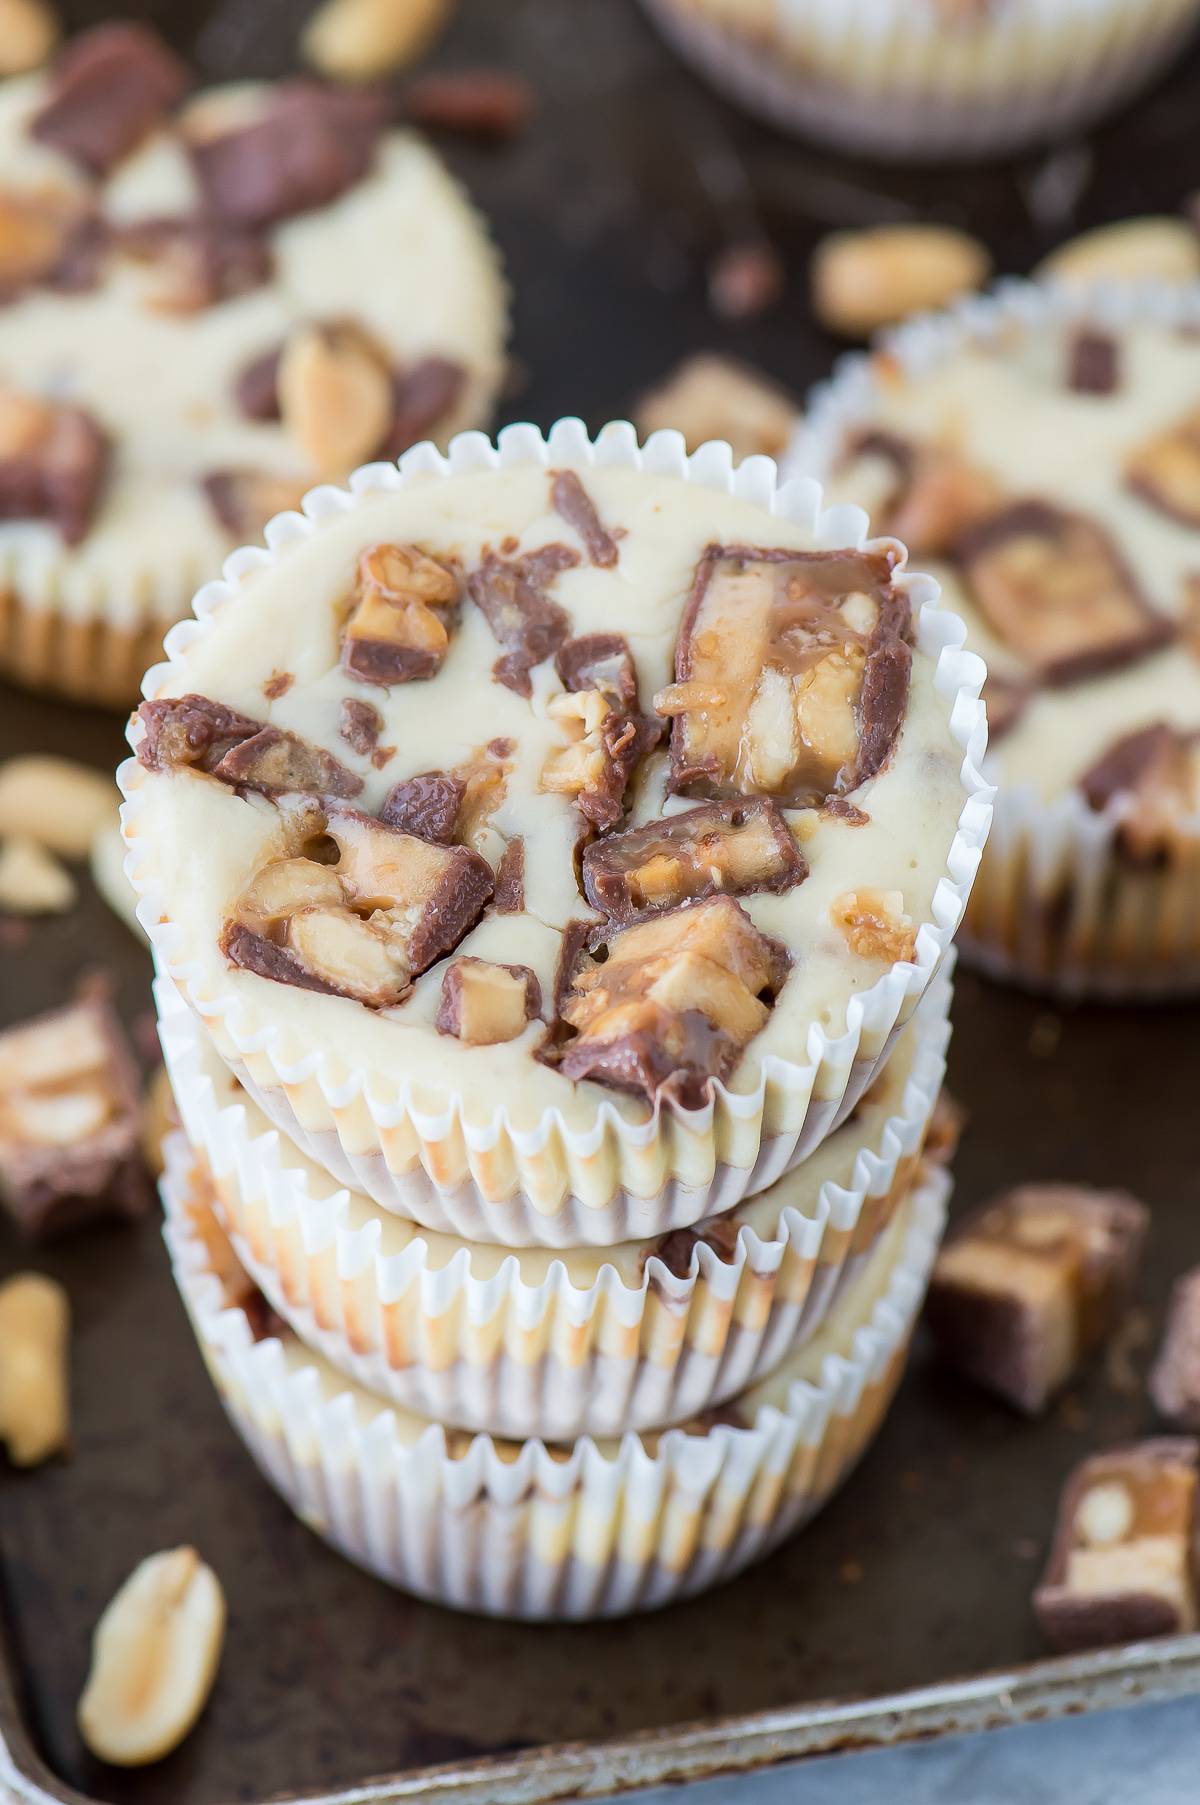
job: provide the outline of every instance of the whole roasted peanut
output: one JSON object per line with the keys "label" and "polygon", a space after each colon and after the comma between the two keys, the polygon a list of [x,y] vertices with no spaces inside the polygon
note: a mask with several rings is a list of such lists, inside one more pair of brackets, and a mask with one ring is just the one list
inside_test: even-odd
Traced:
{"label": "whole roasted peanut", "polygon": [[59,23],[52,9],[42,0],[0,0],[0,78],[22,74],[37,67],[46,60],[57,42],[60,34]]}
{"label": "whole roasted peanut", "polygon": [[427,50],[448,19],[453,0],[326,0],[306,26],[301,45],[304,58],[326,76],[341,81],[369,81],[408,66]]}
{"label": "whole roasted peanut", "polygon": [[31,839],[63,857],[82,860],[88,856],[95,832],[111,823],[118,800],[112,779],[73,761],[50,755],[33,754],[14,757],[0,765],[0,836],[17,835]]}
{"label": "whole roasted peanut", "polygon": [[1117,222],[1085,233],[1066,242],[1042,261],[1033,272],[1035,279],[1079,285],[1101,282],[1159,281],[1184,284],[1200,276],[1200,245],[1195,228],[1184,220],[1168,216],[1145,216]]}
{"label": "whole roasted peanut", "polygon": [[69,1433],[68,1371],[69,1305],[65,1290],[55,1281],[38,1273],[18,1274],[0,1287],[0,1436],[14,1465],[25,1467],[38,1465],[66,1446]]}
{"label": "whole roasted peanut", "polygon": [[867,337],[879,328],[898,323],[916,313],[941,307],[983,285],[991,271],[991,259],[985,247],[975,238],[951,228],[913,224],[830,234],[815,248],[810,268],[812,307],[819,322],[829,330],[845,337]]}
{"label": "whole roasted peanut", "polygon": [[223,1640],[226,1603],[218,1580],[192,1547],[185,1546],[151,1556],[139,1564],[114,1596],[96,1626],[88,1679],[78,1707],[79,1728],[89,1749],[101,1759],[119,1766],[141,1766],[165,1756],[181,1742],[199,1717],[214,1684]]}
{"label": "whole roasted peanut", "polygon": [[33,840],[20,835],[0,841],[0,908],[24,915],[60,913],[70,910],[77,893],[73,878],[54,856]]}

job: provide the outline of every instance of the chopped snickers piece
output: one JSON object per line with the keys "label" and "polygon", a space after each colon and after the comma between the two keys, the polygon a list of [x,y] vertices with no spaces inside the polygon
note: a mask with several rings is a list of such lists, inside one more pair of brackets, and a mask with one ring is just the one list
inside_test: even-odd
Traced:
{"label": "chopped snickers piece", "polygon": [[995,480],[946,447],[915,442],[881,429],[860,433],[849,447],[849,456],[881,459],[893,472],[893,485],[873,523],[875,530],[898,537],[915,559],[947,557],[966,529],[999,505],[1001,497]]}
{"label": "chopped snickers piece", "polygon": [[523,912],[525,904],[524,878],[525,858],[524,837],[518,836],[508,842],[496,868],[493,907],[497,913],[507,914]]}
{"label": "chopped snickers piece", "polygon": [[270,793],[301,793],[346,797],[358,795],[364,782],[324,749],[314,745],[292,733],[273,726],[263,726],[257,733],[233,746],[212,769],[212,775],[230,784]]}
{"label": "chopped snickers piece", "polygon": [[182,697],[144,701],[137,709],[137,718],[146,730],[137,750],[138,761],[150,770],[162,771],[178,766],[191,766],[212,773],[230,751],[264,730],[264,725],[216,701],[193,693]]}
{"label": "chopped snickers piece", "polygon": [[267,522],[277,514],[300,508],[306,485],[287,478],[247,468],[228,468],[211,472],[202,479],[202,487],[218,521],[234,538],[249,541],[260,537]]}
{"label": "chopped snickers piece", "polygon": [[683,433],[689,453],[713,438],[729,442],[736,458],[765,454],[777,459],[786,449],[801,411],[795,398],[750,367],[718,354],[702,353],[685,360],[635,405],[633,416],[641,438],[661,429],[675,429]]}
{"label": "chopped snickers piece", "polygon": [[1023,1186],[1001,1196],[953,1227],[935,1264],[926,1318],[946,1357],[965,1374],[1029,1415],[1037,1415],[1115,1325],[1138,1268],[1148,1220],[1146,1208],[1127,1194],[1062,1184]]}
{"label": "chopped snickers piece", "polygon": [[866,811],[844,798],[834,797],[828,799],[822,806],[820,812],[824,817],[839,820],[850,826],[863,826],[869,824],[870,816]]}
{"label": "chopped snickers piece", "polygon": [[363,757],[370,757],[375,753],[384,724],[384,718],[378,709],[372,704],[357,698],[347,697],[342,700],[339,711],[339,734],[353,750]]}
{"label": "chopped snickers piece", "polygon": [[234,396],[240,413],[247,419],[262,423],[276,421],[280,418],[278,379],[283,347],[281,342],[255,357],[241,369],[234,382]]}
{"label": "chopped snickers piece", "polygon": [[588,902],[615,922],[624,923],[645,912],[673,908],[686,901],[719,894],[738,895],[760,891],[783,892],[807,877],[807,866],[780,812],[768,799],[753,799],[736,802],[709,802],[588,845],[583,856],[583,886]]}
{"label": "chopped snickers piece", "polygon": [[0,388],[0,520],[47,520],[53,523],[68,544],[77,544],[85,537],[93,519],[110,462],[109,441],[92,417],[81,408],[60,404]]}
{"label": "chopped snickers piece", "polygon": [[60,152],[95,176],[104,177],[175,109],[190,85],[189,71],[152,29],[136,23],[114,23],[99,26],[76,37],[62,50],[53,67],[48,98],[30,124],[31,136]]}
{"label": "chopped snickers piece", "polygon": [[435,1026],[440,1033],[456,1037],[468,1045],[491,1045],[519,1038],[530,1021],[540,1019],[542,1003],[540,984],[535,974],[528,966],[500,964],[464,955],[451,962],[444,976]]}
{"label": "chopped snickers piece", "polygon": [[97,217],[72,196],[0,189],[0,302],[10,301],[39,284],[62,291],[77,292],[93,287],[97,281],[104,234]]}
{"label": "chopped snickers piece", "polygon": [[628,714],[635,710],[638,698],[637,672],[631,649],[625,637],[617,634],[596,633],[569,639],[561,646],[555,657],[555,668],[566,688],[573,692],[596,690],[620,713]]}
{"label": "chopped snickers piece", "polygon": [[333,88],[304,78],[274,87],[251,122],[213,131],[193,130],[189,146],[195,171],[210,212],[244,227],[261,228],[332,203],[366,176],[390,111],[386,97],[374,91]]}
{"label": "chopped snickers piece", "polygon": [[861,888],[838,896],[831,905],[830,916],[845,938],[852,952],[862,958],[893,963],[912,960],[915,953],[917,931],[910,916],[905,912],[903,892]]}
{"label": "chopped snickers piece", "polygon": [[618,560],[618,548],[616,540],[601,521],[595,505],[576,472],[571,469],[553,474],[551,489],[552,504],[559,516],[579,534],[592,565],[603,568],[613,568]]}
{"label": "chopped snickers piece", "polygon": [[1200,732],[1185,733],[1162,722],[1123,736],[1078,779],[1079,786],[1089,807],[1100,813],[1118,797],[1128,798],[1129,806],[1120,823],[1117,838],[1118,849],[1132,864],[1149,865],[1168,857],[1175,847],[1192,844],[1185,826],[1200,816]]}
{"label": "chopped snickers piece", "polygon": [[1193,1630],[1197,1627],[1197,1444],[1186,1438],[1157,1438],[1111,1450],[1083,1461],[1064,1487],[1047,1567],[1034,1595],[1034,1610],[1045,1638],[1058,1652],[1067,1653]]}
{"label": "chopped snickers piece", "polygon": [[1199,1266],[1182,1275],[1172,1288],[1164,1337],[1158,1356],[1149,1376],[1148,1389],[1156,1410],[1167,1421],[1181,1428],[1200,1429],[1200,1270]]}
{"label": "chopped snickers piece", "polygon": [[413,445],[432,437],[440,436],[439,431],[457,405],[467,376],[464,366],[443,357],[428,356],[393,376],[392,419],[386,440],[375,455],[386,460],[395,460]]}
{"label": "chopped snickers piece", "polygon": [[149,304],[161,312],[192,313],[251,292],[271,280],[274,266],[270,248],[263,235],[209,215],[199,215],[155,218],[124,227],[117,238],[120,248],[137,261],[146,264],[160,279]]}
{"label": "chopped snickers piece", "polygon": [[449,773],[435,771],[416,775],[395,785],[389,793],[380,810],[380,819],[387,825],[438,844],[449,845],[454,842],[457,818],[466,788],[466,781]]}
{"label": "chopped snickers piece", "polygon": [[495,69],[482,68],[432,72],[419,77],[406,88],[403,109],[409,121],[425,129],[442,129],[482,138],[507,140],[522,133],[532,112],[533,96],[529,84],[518,75]]}
{"label": "chopped snickers piece", "polygon": [[857,788],[885,767],[900,732],[907,701],[911,664],[909,603],[890,580],[897,554],[886,552],[761,550],[711,545],[700,560],[676,651],[676,682],[654,698],[656,712],[671,716],[672,789],[687,794],[719,798],[762,793],[787,806],[808,806]]}
{"label": "chopped snickers piece", "polygon": [[476,750],[472,756],[449,774],[463,784],[463,790],[455,825],[455,839],[484,855],[498,856],[491,820],[506,794],[514,746],[511,740],[496,738]]}
{"label": "chopped snickers piece", "polygon": [[759,932],[739,904],[729,897],[719,897],[644,918],[629,925],[564,936],[564,965],[561,972],[558,1035],[544,1056],[574,1082],[586,1079],[643,1095],[651,1103],[662,1090],[689,1109],[703,1105],[713,1081],[728,1078],[748,1042],[761,1030],[787,973],[788,958],[782,947]]}
{"label": "chopped snickers piece", "polygon": [[110,1005],[94,996],[0,1032],[0,1198],[19,1229],[30,1238],[48,1237],[111,1214],[135,1217],[146,1208],[149,1194],[141,1153],[141,1095],[135,1061]]}
{"label": "chopped snickers piece", "polygon": [[411,545],[379,544],[361,554],[352,606],[343,637],[341,668],[361,682],[382,687],[430,678],[439,670],[449,648],[451,627],[456,623],[461,593],[459,574],[449,565]]}
{"label": "chopped snickers piece", "polygon": [[1175,634],[1172,623],[1156,614],[1140,592],[1136,580],[1109,536],[1093,520],[1038,501],[1018,501],[997,511],[967,530],[959,541],[956,554],[977,605],[998,635],[1027,661],[1041,681],[1056,685],[1068,684],[1118,668],[1167,644]]}
{"label": "chopped snickers piece", "polygon": [[[404,1000],[416,976],[457,945],[479,916],[493,891],[492,872],[484,859],[461,847],[445,848],[391,828],[358,811],[334,803],[299,816],[293,854],[269,861],[240,896],[222,934],[221,947],[231,962],[268,979],[385,1008]],[[338,857],[330,864],[326,856],[330,842]]]}
{"label": "chopped snickers piece", "polygon": [[1099,395],[1111,395],[1119,385],[1119,345],[1111,335],[1093,328],[1078,330],[1071,339],[1069,348],[1068,387],[1075,392]]}
{"label": "chopped snickers piece", "polygon": [[677,1229],[660,1238],[643,1256],[643,1266],[651,1256],[661,1261],[673,1276],[683,1280],[690,1276],[696,1248],[702,1244],[708,1246],[724,1263],[731,1263],[735,1256],[741,1224],[735,1211],[712,1219],[689,1229]]}
{"label": "chopped snickers piece", "polygon": [[1132,491],[1169,518],[1185,526],[1200,527],[1200,408],[1195,408],[1172,427],[1154,436],[1135,452],[1126,466],[1126,483]]}
{"label": "chopped snickers piece", "polygon": [[479,568],[468,578],[468,593],[485,617],[504,654],[493,667],[494,679],[526,698],[532,694],[531,670],[561,648],[569,635],[569,618],[562,608],[548,598],[547,590],[561,572],[579,565],[579,555],[564,544],[550,543],[511,561],[487,551]]}
{"label": "chopped snickers piece", "polygon": [[571,796],[586,820],[602,831],[621,821],[626,786],[642,757],[658,743],[662,732],[659,722],[618,714],[597,689],[566,693],[552,700],[547,711],[572,736],[566,746],[551,753],[541,769],[541,789]]}

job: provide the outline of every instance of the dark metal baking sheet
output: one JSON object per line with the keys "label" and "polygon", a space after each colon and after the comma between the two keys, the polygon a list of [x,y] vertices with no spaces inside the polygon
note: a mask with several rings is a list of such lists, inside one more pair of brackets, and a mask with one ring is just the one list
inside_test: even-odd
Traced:
{"label": "dark metal baking sheet", "polygon": [[[0,1468],[1,1728],[10,1748],[0,1796],[100,1799],[116,1805],[207,1805],[269,1796],[551,1798],[1182,1690],[1200,1689],[1198,1640],[1044,1664],[1027,1604],[1064,1472],[1087,1450],[1151,1426],[1140,1384],[1172,1275],[1200,1256],[1195,1009],[1061,1010],[965,976],[956,999],[952,1079],[972,1115],[957,1167],[959,1208],[1016,1179],[1066,1177],[1129,1185],[1153,1206],[1153,1230],[1134,1334],[1122,1357],[1098,1368],[1045,1422],[1030,1427],[939,1371],[923,1344],[879,1441],[830,1511],[768,1563],[709,1597],[627,1624],[537,1629],[456,1616],[393,1593],[341,1562],[290,1516],[254,1471],[221,1415],[172,1290],[156,1227],[97,1229],[36,1257],[68,1285],[76,1314],[73,1459],[24,1476]],[[753,358],[799,388],[825,371],[836,347],[807,320],[804,254],[827,225],[919,213],[968,222],[988,238],[1001,268],[1021,269],[1076,226],[1134,211],[1173,210],[1200,176],[1200,56],[1093,143],[988,172],[911,175],[836,162],[763,131],[714,100],[671,62],[629,0],[466,0],[440,61],[500,60],[530,75],[540,104],[529,138],[508,150],[446,149],[491,214],[515,283],[515,351],[525,378],[506,402],[506,418],[611,417],[686,349],[714,345]],[[232,1614],[218,1688],[200,1728],[170,1760],[140,1774],[106,1770],[86,1756],[73,1723],[92,1623],[122,1577],[150,1549],[194,1539],[223,1578]],[[113,970],[129,1020],[148,1009],[146,959],[129,933],[89,892],[78,914],[32,926],[24,947],[0,937],[0,1020],[59,1002],[88,969]],[[212,77],[285,70],[303,5],[161,3],[148,7]],[[704,300],[703,262],[722,243],[762,225],[788,261],[789,293],[771,315],[735,328],[715,323]],[[0,690],[0,751],[55,749],[111,766],[123,751],[117,722]],[[0,1226],[0,1272],[28,1260]],[[108,9],[82,0],[67,9],[76,23]]]}

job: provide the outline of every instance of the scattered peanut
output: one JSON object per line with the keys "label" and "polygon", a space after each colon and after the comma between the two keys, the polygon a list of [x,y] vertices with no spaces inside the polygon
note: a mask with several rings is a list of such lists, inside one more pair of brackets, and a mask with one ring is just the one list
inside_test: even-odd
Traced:
{"label": "scattered peanut", "polygon": [[716,354],[700,354],[684,361],[635,405],[634,418],[642,437],[665,427],[682,431],[690,452],[711,438],[728,441],[738,459],[758,453],[778,457],[785,448],[800,416],[798,404],[783,390],[748,367]]}
{"label": "scattered peanut", "polygon": [[78,1707],[78,1723],[87,1747],[101,1759],[120,1766],[140,1766],[161,1758],[175,1748],[194,1725],[204,1707],[215,1680],[224,1633],[225,1601],[218,1579],[190,1546],[153,1555],[140,1563],[109,1603],[95,1628],[90,1673]]}
{"label": "scattered peanut", "polygon": [[142,1150],[147,1168],[155,1177],[160,1176],[164,1168],[163,1144],[166,1138],[180,1126],[173,1092],[165,1066],[160,1065],[149,1081],[144,1092],[142,1108]]}
{"label": "scattered peanut", "polygon": [[46,61],[60,37],[60,25],[54,13],[44,0],[0,0],[0,78],[27,73]]}
{"label": "scattered peanut", "polygon": [[326,0],[305,28],[301,45],[303,57],[327,77],[344,81],[369,81],[408,66],[429,48],[449,17],[453,0]]}
{"label": "scattered peanut", "polygon": [[52,755],[31,754],[8,759],[0,768],[0,836],[13,835],[25,837],[68,859],[86,859],[96,831],[111,822],[117,798],[111,779],[83,765]]}
{"label": "scattered peanut", "polygon": [[393,413],[393,388],[386,369],[357,336],[305,327],[290,334],[281,357],[277,381],[282,421],[321,478],[339,478],[373,455],[385,438]]}
{"label": "scattered peanut", "polygon": [[0,843],[0,909],[26,915],[61,913],[70,909],[78,895],[75,882],[67,871],[52,855],[34,841],[22,836],[14,836]]}
{"label": "scattered peanut", "polygon": [[1146,216],[1118,222],[1087,232],[1070,240],[1044,259],[1033,272],[1035,279],[1082,285],[1097,282],[1160,281],[1185,284],[1200,275],[1200,241],[1194,228],[1182,219],[1166,216]]}
{"label": "scattered peanut", "polygon": [[11,1462],[22,1467],[38,1465],[66,1446],[69,1434],[68,1369],[69,1304],[65,1291],[54,1279],[28,1272],[9,1279],[0,1289],[0,1439],[6,1444]]}
{"label": "scattered peanut", "polygon": [[919,225],[899,225],[854,232],[837,232],[822,240],[813,254],[810,271],[813,310],[824,328],[847,337],[867,337],[877,329],[898,323],[916,313],[941,307],[983,285],[991,270],[991,259],[985,247],[975,238],[951,228]]}
{"label": "scattered peanut", "polygon": [[136,916],[136,894],[124,870],[125,848],[119,826],[113,824],[102,827],[93,840],[91,848],[90,865],[92,880],[103,899],[118,917],[140,938],[144,932]]}
{"label": "scattered peanut", "polygon": [[831,918],[844,936],[852,952],[859,957],[894,962],[913,959],[917,930],[905,910],[902,892],[863,889],[844,893],[835,899],[830,909]]}

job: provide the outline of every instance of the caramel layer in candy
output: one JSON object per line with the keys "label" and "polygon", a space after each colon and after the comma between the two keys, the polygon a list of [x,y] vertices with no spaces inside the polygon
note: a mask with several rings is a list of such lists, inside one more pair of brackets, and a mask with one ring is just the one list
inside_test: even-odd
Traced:
{"label": "caramel layer in candy", "polygon": [[90,415],[81,408],[54,403],[9,389],[0,389],[0,520],[48,520],[56,526],[68,544],[76,544],[87,536],[109,470],[110,442]]}
{"label": "caramel layer in candy", "polygon": [[134,23],[116,23],[100,26],[73,39],[55,60],[48,99],[30,123],[32,136],[70,158],[93,175],[104,177],[160,123],[182,98],[190,84],[188,71],[153,30]]}
{"label": "caramel layer in candy", "polygon": [[592,843],[583,854],[583,881],[587,901],[615,922],[627,922],[645,911],[670,909],[683,902],[720,893],[736,895],[759,891],[783,892],[807,876],[807,867],[776,805],[764,798],[705,804]]}
{"label": "caramel layer in candy", "polygon": [[307,80],[295,80],[273,88],[262,109],[249,123],[193,140],[191,150],[194,167],[208,207],[217,216],[249,227],[264,227],[333,202],[367,174],[379,138],[388,121],[389,103],[379,93],[332,88]]}
{"label": "caramel layer in candy", "polygon": [[1192,1630],[1197,1626],[1195,1553],[1197,1526],[1197,1444],[1188,1438],[1157,1438],[1115,1449],[1083,1461],[1064,1487],[1049,1562],[1034,1595],[1034,1609],[1047,1642],[1064,1653]]}
{"label": "caramel layer in candy", "polygon": [[1130,805],[1118,830],[1118,848],[1132,864],[1152,864],[1191,844],[1194,835],[1187,825],[1200,817],[1200,732],[1184,733],[1162,722],[1121,737],[1078,781],[1088,805],[1099,813],[1118,797],[1128,797]]}
{"label": "caramel layer in candy", "polygon": [[909,604],[891,583],[892,553],[839,551],[808,553],[712,545],[700,560],[676,651],[676,682],[655,699],[656,711],[672,716],[672,788],[682,793],[720,798],[763,793],[788,806],[808,806],[856,788],[885,766],[898,736],[907,704],[911,663]]}
{"label": "caramel layer in candy", "polygon": [[890,467],[894,481],[873,524],[876,530],[899,537],[914,559],[948,557],[966,528],[996,508],[1002,498],[996,481],[947,447],[919,443],[886,431],[874,430],[860,434],[850,445],[848,456],[880,459]]}
{"label": "caramel layer in candy", "polygon": [[621,821],[627,786],[642,758],[657,744],[663,732],[660,721],[619,713],[598,689],[588,689],[553,698],[548,711],[569,737],[566,744],[550,753],[541,771],[540,788],[572,797],[585,819],[602,832]]}
{"label": "caramel layer in candy", "polygon": [[1131,490],[1168,518],[1190,527],[1200,526],[1200,408],[1195,408],[1172,427],[1150,439],[1133,454],[1126,467],[1126,482]]}
{"label": "caramel layer in candy", "polygon": [[108,1004],[90,998],[0,1032],[0,1197],[20,1231],[32,1238],[49,1237],[105,1215],[140,1215],[150,1198],[142,1157],[140,1091],[135,1063],[118,1021]]}
{"label": "caramel layer in candy", "polygon": [[490,1045],[513,1040],[523,1032],[528,1022],[539,1018],[542,1004],[541,989],[536,974],[527,966],[495,963],[464,955],[451,962],[445,973],[435,1025],[440,1033],[455,1036],[467,1045]]}
{"label": "caramel layer in candy", "polygon": [[376,1008],[401,1002],[415,977],[456,946],[478,917],[493,891],[492,871],[484,859],[463,847],[444,847],[393,829],[347,806],[334,803],[296,813],[291,853],[268,861],[239,898],[222,932],[221,947],[231,962],[272,980],[354,999]]}
{"label": "caramel layer in candy", "polygon": [[652,1101],[663,1089],[688,1108],[704,1102],[712,1079],[728,1078],[746,1044],[760,1031],[787,973],[787,955],[778,944],[760,933],[734,899],[721,896],[584,937],[567,935],[560,986],[558,1042],[545,1055],[573,1080],[588,1079],[640,1094]]}
{"label": "caramel layer in candy", "polygon": [[461,592],[459,576],[451,566],[411,545],[381,544],[365,550],[360,559],[351,610],[343,635],[342,668],[363,683],[384,687],[432,677],[440,668],[448,651],[451,632],[457,620]]}
{"label": "caramel layer in candy", "polygon": [[569,616],[547,593],[559,574],[578,565],[578,554],[564,544],[552,543],[512,560],[487,552],[477,570],[468,578],[468,593],[483,614],[504,654],[492,668],[495,680],[524,696],[532,695],[531,670],[561,648],[569,636]]}
{"label": "caramel layer in candy", "polygon": [[925,1314],[945,1356],[966,1375],[1028,1414],[1037,1415],[1114,1325],[1137,1270],[1148,1219],[1146,1208],[1127,1194],[1065,1185],[1026,1185],[1003,1195],[953,1227],[935,1265]]}
{"label": "caramel layer in candy", "polygon": [[969,530],[959,541],[957,554],[975,602],[997,634],[1021,656],[1042,681],[1052,684],[1072,683],[1124,665],[1165,645],[1174,635],[1173,625],[1152,610],[1113,541],[1093,520],[1037,501],[1019,501],[999,510]]}
{"label": "caramel layer in candy", "polygon": [[1163,1418],[1176,1426],[1193,1430],[1200,1429],[1200,1270],[1200,1266],[1181,1276],[1172,1288],[1165,1331],[1160,1351],[1149,1376],[1148,1389],[1156,1409]]}

